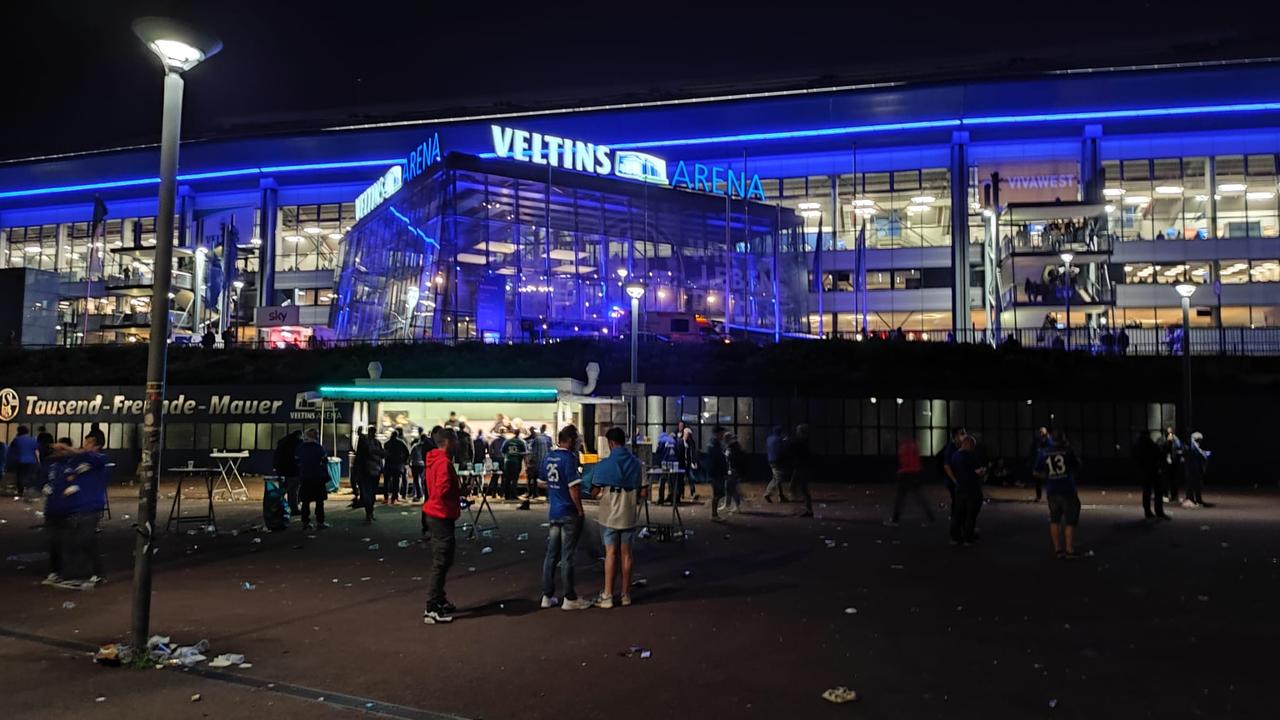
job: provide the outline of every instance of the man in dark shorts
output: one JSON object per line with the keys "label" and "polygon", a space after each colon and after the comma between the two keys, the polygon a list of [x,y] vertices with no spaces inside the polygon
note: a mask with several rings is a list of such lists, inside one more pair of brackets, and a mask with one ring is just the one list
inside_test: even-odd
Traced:
{"label": "man in dark shorts", "polygon": [[1035,465],[1035,473],[1045,481],[1047,501],[1050,513],[1050,535],[1055,555],[1059,558],[1075,559],[1079,557],[1075,549],[1075,530],[1078,524],[1081,506],[1075,483],[1075,475],[1080,465],[1078,458],[1064,435],[1059,431],[1055,431],[1052,444],[1042,449]]}

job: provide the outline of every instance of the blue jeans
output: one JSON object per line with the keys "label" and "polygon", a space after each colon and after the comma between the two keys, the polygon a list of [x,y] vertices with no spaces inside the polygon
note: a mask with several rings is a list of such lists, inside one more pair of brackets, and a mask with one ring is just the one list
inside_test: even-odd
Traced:
{"label": "blue jeans", "polygon": [[554,520],[550,523],[546,553],[543,568],[543,596],[551,596],[555,594],[555,569],[559,564],[564,593],[562,598],[570,600],[577,599],[574,584],[574,564],[576,549],[582,534],[584,519],[581,515]]}

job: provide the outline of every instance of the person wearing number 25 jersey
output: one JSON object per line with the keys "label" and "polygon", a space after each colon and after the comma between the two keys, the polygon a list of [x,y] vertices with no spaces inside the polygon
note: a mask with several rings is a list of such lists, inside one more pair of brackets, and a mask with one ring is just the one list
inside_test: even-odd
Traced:
{"label": "person wearing number 25 jersey", "polygon": [[1080,506],[1075,480],[1080,463],[1073,449],[1062,431],[1054,431],[1052,444],[1041,449],[1036,460],[1035,475],[1045,481],[1048,505],[1050,512],[1050,535],[1055,555],[1060,558],[1074,559],[1079,557],[1075,549],[1075,530],[1079,522]]}

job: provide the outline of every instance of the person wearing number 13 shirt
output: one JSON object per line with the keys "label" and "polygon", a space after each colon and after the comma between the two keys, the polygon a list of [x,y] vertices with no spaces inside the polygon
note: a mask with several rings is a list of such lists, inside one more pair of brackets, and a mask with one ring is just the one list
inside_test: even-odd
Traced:
{"label": "person wearing number 13 shirt", "polygon": [[1054,431],[1052,444],[1042,449],[1037,458],[1034,471],[1037,477],[1045,479],[1047,500],[1050,513],[1050,535],[1055,555],[1059,558],[1075,559],[1079,557],[1075,548],[1075,531],[1079,521],[1081,506],[1076,487],[1075,475],[1081,464],[1065,435],[1060,431]]}

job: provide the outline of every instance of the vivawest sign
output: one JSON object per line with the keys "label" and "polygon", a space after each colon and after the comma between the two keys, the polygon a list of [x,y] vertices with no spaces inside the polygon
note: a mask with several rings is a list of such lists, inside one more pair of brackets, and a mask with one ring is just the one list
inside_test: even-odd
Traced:
{"label": "vivawest sign", "polygon": [[355,216],[357,221],[379,206],[402,188],[404,184],[419,176],[441,158],[439,134],[434,132],[432,136],[408,153],[404,163],[390,167],[386,172],[360,194],[356,199]]}
{"label": "vivawest sign", "polygon": [[608,176],[737,198],[766,200],[759,175],[748,176],[729,167],[680,161],[669,175],[667,162],[660,157],[632,150],[616,150],[607,145],[554,135],[491,124],[493,151],[496,157],[602,176]]}

